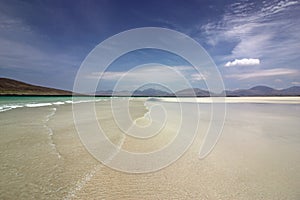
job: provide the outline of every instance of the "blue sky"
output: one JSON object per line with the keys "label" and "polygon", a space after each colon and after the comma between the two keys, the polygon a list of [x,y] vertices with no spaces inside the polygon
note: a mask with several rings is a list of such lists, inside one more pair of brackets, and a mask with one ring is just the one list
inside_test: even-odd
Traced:
{"label": "blue sky", "polygon": [[[232,1],[190,0],[185,1],[157,0],[149,1],[143,0],[135,1],[131,0],[67,1],[29,1],[1,0],[0,5],[0,76],[12,78],[35,84],[65,89],[72,89],[75,76],[81,63],[90,51],[98,44],[109,37],[132,28],[147,27],[160,27],[172,29],[186,34],[201,44],[213,59],[222,75],[226,89],[247,88],[257,85],[266,85],[277,88],[284,88],[300,84],[300,22],[300,5],[299,0]],[[189,78],[193,87],[201,87],[205,80],[194,74],[185,61],[179,57],[166,52],[150,49],[131,53],[115,61],[104,79],[103,89],[111,89],[118,77],[135,65],[150,63],[159,63],[177,68]]]}

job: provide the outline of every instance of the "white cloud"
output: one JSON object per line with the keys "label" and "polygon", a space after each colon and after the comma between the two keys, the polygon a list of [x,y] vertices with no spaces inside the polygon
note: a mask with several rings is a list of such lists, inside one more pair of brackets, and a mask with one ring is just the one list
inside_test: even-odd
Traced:
{"label": "white cloud", "polygon": [[252,72],[249,73],[237,74],[228,75],[225,77],[230,78],[235,78],[241,80],[246,79],[259,78],[264,77],[268,77],[284,75],[298,75],[299,73],[300,72],[294,69],[278,68],[274,69],[259,70]]}
{"label": "white cloud", "polygon": [[258,65],[260,64],[260,60],[258,59],[246,58],[242,58],[244,59],[235,59],[234,61],[230,61],[225,64],[226,67],[239,66],[245,66]]}
{"label": "white cloud", "polygon": [[172,69],[174,69],[181,72],[187,71],[194,70],[194,67],[190,66],[172,66]]}
{"label": "white cloud", "polygon": [[290,84],[296,85],[300,85],[300,82],[295,81]]}
{"label": "white cloud", "polygon": [[280,79],[275,79],[274,82],[278,83],[282,83],[283,81]]}
{"label": "white cloud", "polygon": [[194,81],[206,80],[206,78],[203,74],[195,73],[196,74],[191,74],[191,78],[193,82]]}

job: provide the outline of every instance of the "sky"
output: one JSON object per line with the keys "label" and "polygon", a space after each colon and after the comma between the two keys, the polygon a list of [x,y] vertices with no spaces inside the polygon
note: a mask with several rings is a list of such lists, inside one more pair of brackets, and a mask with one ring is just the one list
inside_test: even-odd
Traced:
{"label": "sky", "polygon": [[[12,78],[34,84],[64,89],[72,90],[75,77],[80,66],[86,57],[99,43],[116,34],[133,28],[150,27],[160,27],[175,30],[187,35],[199,43],[207,52],[214,62],[221,75],[226,89],[248,88],[258,85],[264,85],[279,89],[294,86],[300,86],[300,5],[299,0],[274,0],[256,1],[240,0],[236,1],[193,0],[152,0],[99,0],[95,1],[83,0],[74,1],[68,0],[19,1],[11,0],[0,0],[0,77]],[[157,49],[141,49],[121,56],[113,62],[101,79],[101,90],[112,89],[118,79],[135,66],[151,63],[157,63],[172,67],[185,76],[193,87],[205,87],[205,74],[197,74],[186,60],[177,55]],[[146,78],[150,70],[155,75],[163,74],[170,79],[170,84],[176,83],[176,76],[168,75],[167,71],[158,65],[146,65],[145,69],[134,72],[139,79]],[[95,72],[88,78],[94,78],[100,75]],[[122,89],[126,89],[126,84],[133,84],[129,82],[124,84]],[[131,80],[135,80],[133,76],[128,76]],[[177,89],[181,89],[178,85]]]}

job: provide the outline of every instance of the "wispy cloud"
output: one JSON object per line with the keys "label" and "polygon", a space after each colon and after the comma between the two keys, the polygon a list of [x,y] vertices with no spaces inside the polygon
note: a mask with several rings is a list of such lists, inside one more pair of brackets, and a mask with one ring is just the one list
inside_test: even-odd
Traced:
{"label": "wispy cloud", "polygon": [[260,64],[260,60],[258,59],[253,59],[251,58],[247,59],[249,58],[246,58],[242,59],[235,59],[234,61],[230,61],[225,64],[226,67],[239,66],[245,66],[258,65]]}
{"label": "wispy cloud", "polygon": [[291,1],[284,0],[280,1],[276,4],[270,4],[263,8],[262,11],[263,12],[270,15],[271,14],[275,14],[279,12],[284,11],[287,7],[298,4],[298,1]]}
{"label": "wispy cloud", "polygon": [[[161,77],[168,74],[164,74],[164,73],[171,72],[174,74],[178,74],[184,76],[189,76],[194,78],[198,80],[204,80],[204,75],[195,73],[195,69],[191,66],[169,66],[159,65],[145,64],[147,65],[137,67],[132,69],[128,71],[109,71],[98,73],[100,72],[94,72],[87,76],[88,78],[92,78],[92,79],[96,78],[100,78],[106,80],[117,80],[125,76],[127,76],[130,78],[140,79],[144,79],[152,75],[152,77]],[[168,78],[172,79],[172,76]],[[201,79],[198,77],[202,77]]]}
{"label": "wispy cloud", "polygon": [[294,81],[290,84],[296,85],[300,85],[300,82],[296,81]]}
{"label": "wispy cloud", "polygon": [[283,59],[288,60],[298,58],[300,57],[295,53],[300,51],[300,37],[299,33],[300,29],[297,18],[299,11],[299,1],[264,1],[260,4],[258,1],[257,3],[244,1],[235,3],[228,6],[224,15],[221,21],[209,23],[202,26],[202,30],[206,33],[208,44],[212,45],[216,45],[223,41],[226,41],[235,44],[228,55],[224,57],[224,60],[241,58],[246,57],[255,57],[260,58],[264,57],[266,59],[266,63],[273,64]]}
{"label": "wispy cloud", "polygon": [[[299,21],[300,5],[299,1],[292,0],[249,1],[239,0],[234,3],[225,6],[223,16],[218,20],[205,24],[201,27],[202,33],[206,39],[208,47],[219,54],[214,57],[218,65],[228,66],[220,69],[223,75],[226,79],[224,80],[227,87],[246,87],[257,84],[274,84],[274,87],[287,87],[291,85],[291,82],[299,82],[300,42],[300,30]],[[245,58],[252,58],[259,59],[259,62],[240,62]],[[252,64],[251,67],[231,67],[234,66],[246,66],[246,64]],[[273,81],[277,78],[283,81]]]}
{"label": "wispy cloud", "polygon": [[119,85],[123,90],[132,89],[133,86],[142,85],[149,82],[155,83],[159,83],[167,85],[171,85],[171,86],[176,88],[177,90],[186,88],[195,81],[205,81],[207,75],[197,73],[192,66],[167,66],[153,65],[150,64],[143,66],[127,71],[107,71],[102,73],[94,72],[86,76],[86,78],[91,79],[99,79],[105,82],[115,82],[122,81],[122,86]]}
{"label": "wispy cloud", "polygon": [[206,76],[202,75],[204,74],[194,73],[196,74],[191,74],[191,80],[193,81],[197,81],[206,80]]}
{"label": "wispy cloud", "polygon": [[252,72],[239,74],[234,74],[228,75],[225,77],[230,78],[235,78],[240,80],[247,79],[258,78],[265,77],[269,77],[285,75],[295,76],[299,75],[299,71],[294,69],[278,68],[274,69],[260,70],[257,70]]}

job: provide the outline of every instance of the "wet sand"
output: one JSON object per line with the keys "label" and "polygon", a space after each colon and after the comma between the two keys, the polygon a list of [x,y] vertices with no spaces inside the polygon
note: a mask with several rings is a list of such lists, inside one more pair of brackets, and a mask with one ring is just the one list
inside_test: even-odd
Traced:
{"label": "wet sand", "polygon": [[[209,126],[210,115],[207,103],[200,104],[201,120],[197,138],[185,154],[173,164],[157,172],[142,174],[130,174],[110,169],[97,161],[85,149],[78,136],[73,122],[72,105],[61,105],[32,108],[20,108],[0,113],[1,132],[0,137],[0,199],[296,199],[300,199],[300,173],[300,105],[298,104],[255,102],[238,103],[227,104],[227,115],[221,138],[209,156],[204,159],[199,160],[199,151],[206,131]],[[116,143],[121,140],[121,133],[111,116],[109,101],[96,102],[97,116],[99,121],[107,133]],[[132,151],[151,151],[165,144],[173,136],[168,130],[172,130],[172,126],[166,129],[166,135],[162,136],[158,135],[150,141],[140,142],[132,138],[125,138],[122,148]],[[136,99],[131,102],[130,110],[131,116],[135,119],[142,118],[148,110],[144,105],[144,99]],[[160,103],[171,106],[172,102],[168,100]]]}

